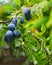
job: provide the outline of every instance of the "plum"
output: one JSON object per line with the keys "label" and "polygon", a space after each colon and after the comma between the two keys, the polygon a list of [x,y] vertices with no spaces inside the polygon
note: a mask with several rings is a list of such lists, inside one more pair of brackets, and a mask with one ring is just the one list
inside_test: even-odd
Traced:
{"label": "plum", "polygon": [[12,19],[11,23],[13,23],[16,27],[18,18],[17,17],[13,19]]}
{"label": "plum", "polygon": [[8,26],[8,30],[14,31],[13,30],[15,29],[15,25],[12,23],[11,22]]}
{"label": "plum", "polygon": [[18,31],[14,30],[13,33],[15,37],[19,37],[21,33],[18,29]]}
{"label": "plum", "polygon": [[25,8],[23,11],[24,15],[25,15],[25,19],[28,20],[30,20],[31,16],[30,13],[30,9],[29,8]]}
{"label": "plum", "polygon": [[8,30],[5,35],[4,38],[5,41],[7,42],[11,42],[15,39],[12,31]]}

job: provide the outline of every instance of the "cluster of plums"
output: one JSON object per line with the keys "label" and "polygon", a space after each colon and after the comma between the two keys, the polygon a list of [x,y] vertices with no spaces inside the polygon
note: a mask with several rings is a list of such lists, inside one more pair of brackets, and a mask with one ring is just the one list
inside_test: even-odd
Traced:
{"label": "cluster of plums", "polygon": [[[21,34],[20,30],[16,31],[15,29],[17,25],[18,19],[19,18],[20,19],[20,23],[23,24],[24,22],[24,18],[22,16],[18,16],[20,17],[17,17],[12,20],[8,26],[8,30],[5,35],[4,38],[5,41],[8,42],[12,42],[15,38],[20,36]],[[30,9],[29,8],[25,8],[23,12],[26,20],[30,20]]]}

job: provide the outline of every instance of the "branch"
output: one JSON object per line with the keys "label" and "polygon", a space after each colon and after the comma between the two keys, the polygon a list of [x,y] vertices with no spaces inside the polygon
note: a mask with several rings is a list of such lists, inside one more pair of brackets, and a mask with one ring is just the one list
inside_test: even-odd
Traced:
{"label": "branch", "polygon": [[7,26],[8,22],[9,22],[13,19],[12,17],[12,19],[0,22],[0,24],[6,24]]}
{"label": "branch", "polygon": [[7,26],[7,22],[5,21],[1,22],[0,23],[1,24],[6,24]]}

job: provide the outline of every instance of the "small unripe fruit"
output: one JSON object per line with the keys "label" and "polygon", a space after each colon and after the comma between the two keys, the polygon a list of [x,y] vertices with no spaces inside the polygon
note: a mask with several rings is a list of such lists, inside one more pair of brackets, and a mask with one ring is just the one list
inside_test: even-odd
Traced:
{"label": "small unripe fruit", "polygon": [[15,25],[12,23],[11,22],[8,26],[8,30],[14,31],[13,30],[15,29]]}
{"label": "small unripe fruit", "polygon": [[30,9],[28,8],[26,8],[23,10],[26,20],[30,20],[31,16],[30,13]]}
{"label": "small unripe fruit", "polygon": [[17,17],[13,19],[12,19],[11,23],[13,23],[16,27],[18,18]]}
{"label": "small unripe fruit", "polygon": [[18,29],[18,31],[14,30],[13,33],[15,37],[19,37],[21,33]]}
{"label": "small unripe fruit", "polygon": [[5,41],[8,42],[12,42],[14,39],[13,32],[9,30],[8,30],[5,35],[4,38]]}

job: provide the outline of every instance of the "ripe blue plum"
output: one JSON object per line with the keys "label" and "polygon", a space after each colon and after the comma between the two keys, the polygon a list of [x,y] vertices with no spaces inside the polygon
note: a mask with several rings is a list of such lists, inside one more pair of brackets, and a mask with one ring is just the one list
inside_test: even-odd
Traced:
{"label": "ripe blue plum", "polygon": [[23,24],[24,22],[24,18],[22,16],[18,16],[19,20],[20,18],[20,23]]}
{"label": "ripe blue plum", "polygon": [[5,41],[7,42],[11,42],[15,39],[12,31],[8,30],[5,35],[4,38]]}
{"label": "ripe blue plum", "polygon": [[16,27],[18,19],[17,17],[16,17],[17,18],[12,19],[11,23],[13,23]]}
{"label": "ripe blue plum", "polygon": [[15,25],[12,23],[11,22],[8,26],[8,30],[14,31],[13,30],[15,29]]}
{"label": "ripe blue plum", "polygon": [[29,8],[25,8],[23,11],[23,12],[25,16],[26,20],[30,20],[31,19],[30,10]]}
{"label": "ripe blue plum", "polygon": [[15,37],[19,37],[21,33],[18,29],[18,31],[14,30],[13,33]]}

